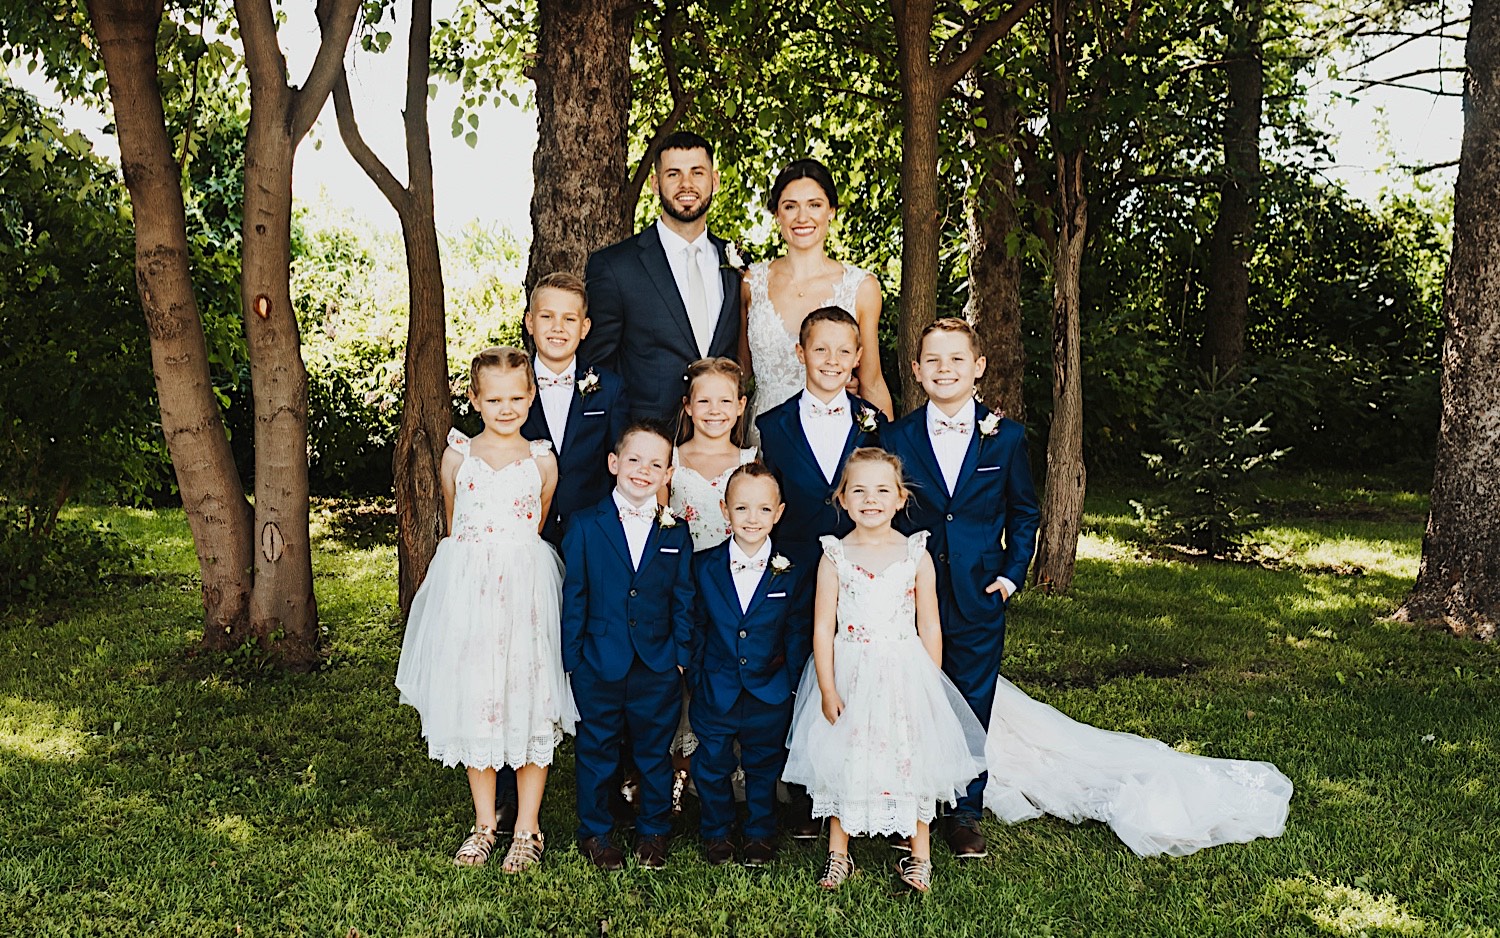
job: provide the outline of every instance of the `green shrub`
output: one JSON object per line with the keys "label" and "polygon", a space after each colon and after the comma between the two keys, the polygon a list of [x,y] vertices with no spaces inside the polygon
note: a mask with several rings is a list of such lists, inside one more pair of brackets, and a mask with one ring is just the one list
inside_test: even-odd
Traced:
{"label": "green shrub", "polygon": [[1163,452],[1145,454],[1146,462],[1162,486],[1161,493],[1152,499],[1132,502],[1149,535],[1158,541],[1175,543],[1217,556],[1226,556],[1240,546],[1245,531],[1256,518],[1254,476],[1272,464],[1287,451],[1270,447],[1266,414],[1251,422],[1248,415],[1255,412],[1254,379],[1227,378],[1215,373],[1201,376],[1199,382],[1165,398],[1153,422],[1164,443]]}
{"label": "green shrub", "polygon": [[0,503],[0,605],[29,606],[84,595],[95,589],[105,575],[129,570],[132,561],[127,544],[104,523],[57,519],[49,527],[32,523],[27,512],[10,504]]}

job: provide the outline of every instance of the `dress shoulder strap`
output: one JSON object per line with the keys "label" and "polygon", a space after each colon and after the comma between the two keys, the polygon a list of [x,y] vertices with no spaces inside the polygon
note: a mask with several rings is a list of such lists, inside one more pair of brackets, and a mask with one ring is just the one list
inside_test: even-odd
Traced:
{"label": "dress shoulder strap", "polygon": [[917,560],[926,549],[929,532],[922,530],[914,533],[909,536],[907,540],[907,560]]}
{"label": "dress shoulder strap", "polygon": [[552,444],[546,440],[534,440],[529,442],[529,448],[530,456],[534,458],[540,456],[546,455],[552,451]]}
{"label": "dress shoulder strap", "polygon": [[828,557],[837,565],[842,565],[845,559],[843,543],[841,539],[832,535],[824,535],[819,538],[824,554]]}
{"label": "dress shoulder strap", "polygon": [[447,438],[447,444],[466,456],[469,454],[470,443],[470,439],[457,429],[450,429]]}
{"label": "dress shoulder strap", "polygon": [[746,280],[751,289],[752,303],[763,301],[769,302],[768,284],[769,280],[769,261],[760,261],[750,265],[746,273]]}
{"label": "dress shoulder strap", "polygon": [[744,465],[754,461],[757,457],[757,450],[754,446],[747,448],[741,448],[739,464]]}

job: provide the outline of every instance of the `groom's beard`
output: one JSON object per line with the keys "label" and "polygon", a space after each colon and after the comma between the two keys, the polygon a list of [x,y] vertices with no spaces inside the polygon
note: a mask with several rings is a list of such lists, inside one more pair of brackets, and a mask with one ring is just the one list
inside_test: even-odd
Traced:
{"label": "groom's beard", "polygon": [[668,200],[659,195],[658,197],[663,213],[680,222],[687,223],[695,222],[706,214],[711,204],[714,193],[710,192],[700,199],[692,210],[684,211],[678,208]]}

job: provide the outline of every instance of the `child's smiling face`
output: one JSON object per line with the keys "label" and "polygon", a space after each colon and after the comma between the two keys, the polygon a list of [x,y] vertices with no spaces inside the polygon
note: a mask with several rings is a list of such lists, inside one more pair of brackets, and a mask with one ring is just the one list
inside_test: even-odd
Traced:
{"label": "child's smiling face", "polygon": [[806,371],[806,388],[825,401],[833,399],[847,385],[861,357],[857,330],[845,323],[821,321],[812,324],[808,331],[806,344],[797,344],[796,352]]}
{"label": "child's smiling face", "polygon": [[538,356],[542,362],[557,371],[564,370],[573,359],[581,342],[589,333],[591,322],[584,311],[584,299],[569,291],[545,286],[534,293],[531,309],[527,310],[524,319],[525,327],[535,342]]}
{"label": "child's smiling face", "polygon": [[847,464],[839,496],[841,503],[857,526],[868,530],[890,525],[897,511],[905,505],[907,496],[894,467],[884,460],[866,460]]}
{"label": "child's smiling face", "polygon": [[742,549],[751,555],[758,550],[779,520],[785,507],[780,498],[779,487],[773,477],[740,475],[732,478],[725,500],[721,504],[733,534]]}
{"label": "child's smiling face", "polygon": [[470,393],[470,402],[482,419],[485,431],[508,436],[518,432],[525,421],[535,394],[526,369],[487,367],[480,370],[478,384]]}
{"label": "child's smiling face", "polygon": [[616,453],[609,453],[608,469],[617,479],[616,489],[633,504],[642,505],[655,498],[659,490],[671,478],[671,443],[663,437],[653,432],[638,430],[627,435],[621,442]]}
{"label": "child's smiling face", "polygon": [[985,369],[985,358],[976,355],[969,336],[961,332],[937,330],[930,333],[923,339],[918,361],[913,363],[913,371],[930,400],[941,408],[960,405],[973,395],[976,380],[983,376]]}
{"label": "child's smiling face", "polygon": [[746,399],[740,395],[736,381],[728,375],[709,373],[701,375],[694,380],[685,404],[685,410],[693,424],[694,432],[710,439],[719,439],[729,434],[746,408]]}

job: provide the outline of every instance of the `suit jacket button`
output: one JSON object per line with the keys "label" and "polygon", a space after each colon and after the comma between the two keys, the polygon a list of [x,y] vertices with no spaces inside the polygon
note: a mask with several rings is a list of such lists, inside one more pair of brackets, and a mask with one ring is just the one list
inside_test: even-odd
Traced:
{"label": "suit jacket button", "polygon": [[825,505],[831,506],[833,502],[831,497],[825,499]]}
{"label": "suit jacket button", "polygon": [[938,556],[938,560],[941,562],[946,562],[946,554],[940,553]]}
{"label": "suit jacket button", "polygon": [[746,630],[739,630],[738,637],[742,639],[746,638],[748,634]]}
{"label": "suit jacket button", "polygon": [[741,665],[745,665],[748,663],[746,658],[742,657],[741,659],[740,657],[740,663]]}
{"label": "suit jacket button", "polygon": [[954,515],[950,513],[946,515],[946,521],[951,522],[954,520]]}
{"label": "suit jacket button", "polygon": [[635,597],[638,595],[638,591],[636,589],[632,589],[628,592],[630,597]]}
{"label": "suit jacket button", "polygon": [[636,620],[632,618],[628,620],[628,625],[632,627],[636,626]]}

